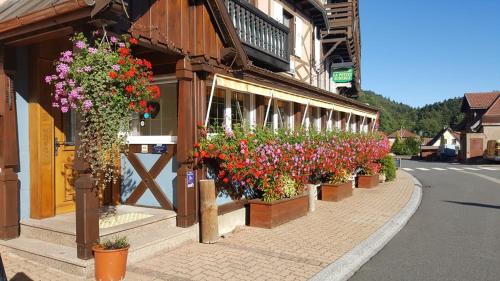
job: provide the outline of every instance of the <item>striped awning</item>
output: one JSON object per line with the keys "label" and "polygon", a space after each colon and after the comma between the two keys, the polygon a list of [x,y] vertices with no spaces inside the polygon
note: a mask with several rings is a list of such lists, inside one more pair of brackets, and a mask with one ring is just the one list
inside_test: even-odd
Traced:
{"label": "striped awning", "polygon": [[286,101],[294,102],[298,103],[326,109],[332,109],[336,111],[348,113],[373,119],[376,119],[377,115],[372,113],[366,112],[346,106],[304,96],[291,92],[243,80],[222,75],[216,74],[214,78],[215,86],[219,88],[223,88],[239,92],[248,93],[264,96]]}

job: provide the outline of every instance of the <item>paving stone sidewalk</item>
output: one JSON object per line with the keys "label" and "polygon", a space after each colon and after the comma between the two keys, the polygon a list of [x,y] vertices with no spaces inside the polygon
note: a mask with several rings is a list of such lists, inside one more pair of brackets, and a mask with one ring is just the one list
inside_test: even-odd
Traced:
{"label": "paving stone sidewalk", "polygon": [[[147,280],[307,280],[370,236],[406,205],[414,189],[413,181],[407,173],[398,171],[398,181],[382,184],[374,189],[355,189],[352,197],[337,203],[317,201],[316,212],[271,230],[246,227],[242,227],[229,237],[213,245],[190,243],[169,252],[163,253],[128,267],[126,281]],[[18,279],[20,280],[76,280],[66,274],[51,270],[46,270],[41,266],[12,255],[7,255],[4,261],[7,268],[7,275],[11,277],[21,272],[32,279]],[[46,279],[49,274],[52,278]]]}

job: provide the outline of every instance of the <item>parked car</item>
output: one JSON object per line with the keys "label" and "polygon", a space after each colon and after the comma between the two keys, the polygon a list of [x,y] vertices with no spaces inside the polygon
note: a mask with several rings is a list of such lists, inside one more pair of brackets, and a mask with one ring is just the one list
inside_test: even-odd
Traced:
{"label": "parked car", "polygon": [[438,152],[438,157],[442,160],[451,160],[456,158],[458,154],[457,150],[458,150],[457,146],[455,145],[447,144],[443,144],[439,147]]}
{"label": "parked car", "polygon": [[498,140],[489,140],[487,143],[487,147],[486,151],[484,155],[484,159],[497,162],[500,162],[500,139]]}

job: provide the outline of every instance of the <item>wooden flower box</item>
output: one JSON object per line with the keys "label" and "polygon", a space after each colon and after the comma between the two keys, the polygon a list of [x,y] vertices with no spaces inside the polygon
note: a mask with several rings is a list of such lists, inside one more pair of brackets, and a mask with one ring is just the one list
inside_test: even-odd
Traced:
{"label": "wooden flower box", "polygon": [[340,201],[345,198],[352,196],[352,183],[353,182],[349,181],[348,182],[340,184],[322,184],[320,188],[320,195],[319,193],[320,200],[327,201],[337,202]]}
{"label": "wooden flower box", "polygon": [[374,174],[376,175],[360,175],[358,176],[357,187],[360,188],[371,188],[376,187],[379,183],[379,174]]}
{"label": "wooden flower box", "polygon": [[250,215],[249,225],[254,227],[269,228],[273,228],[277,226],[290,221],[306,215],[309,207],[309,199],[307,193],[293,198],[279,200],[271,202],[265,202],[259,199],[251,200],[249,201]]}

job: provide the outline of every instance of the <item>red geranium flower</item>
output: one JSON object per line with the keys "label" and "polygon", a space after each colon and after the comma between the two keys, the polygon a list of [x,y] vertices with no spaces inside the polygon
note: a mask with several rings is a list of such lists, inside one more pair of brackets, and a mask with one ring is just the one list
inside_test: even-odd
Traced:
{"label": "red geranium flower", "polygon": [[110,73],[108,74],[111,79],[115,79],[117,77],[117,73],[113,71],[110,71],[112,72],[108,72]]}
{"label": "red geranium flower", "polygon": [[121,47],[121,48],[118,49],[118,51],[120,54],[120,56],[124,56],[122,57],[129,55],[130,53],[130,49]]}
{"label": "red geranium flower", "polygon": [[138,42],[139,41],[135,38],[131,37],[129,40],[130,43],[134,45],[136,45]]}
{"label": "red geranium flower", "polygon": [[126,86],[125,90],[129,93],[132,93],[134,91],[134,87],[131,85],[127,85],[129,86]]}
{"label": "red geranium flower", "polygon": [[139,105],[144,108],[145,107],[147,106],[147,102],[144,100],[140,100]]}

